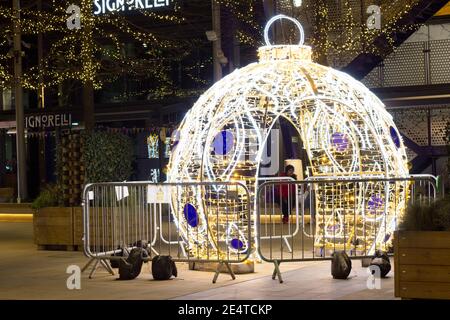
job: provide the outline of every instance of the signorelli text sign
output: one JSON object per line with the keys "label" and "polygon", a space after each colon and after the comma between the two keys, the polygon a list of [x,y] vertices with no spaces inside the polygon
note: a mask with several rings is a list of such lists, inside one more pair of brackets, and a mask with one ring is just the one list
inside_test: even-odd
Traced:
{"label": "signorelli text sign", "polygon": [[25,120],[26,128],[33,129],[45,128],[66,127],[72,125],[72,118],[71,114],[44,114],[42,115],[32,115],[26,116]]}
{"label": "signorelli text sign", "polygon": [[140,10],[144,9],[145,10],[170,8],[173,4],[174,0],[94,0],[94,14],[96,15],[114,12]]}

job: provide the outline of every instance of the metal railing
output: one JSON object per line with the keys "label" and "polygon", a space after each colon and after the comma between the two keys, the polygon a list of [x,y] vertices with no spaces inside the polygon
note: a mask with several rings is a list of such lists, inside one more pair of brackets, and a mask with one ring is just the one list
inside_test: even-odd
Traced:
{"label": "metal railing", "polygon": [[[293,228],[291,228],[292,224],[289,224],[289,229],[287,233],[282,235],[272,235],[267,229],[267,224],[265,224],[266,229],[262,236],[260,234],[259,240],[272,240],[275,238],[282,239],[288,250],[290,252],[292,251],[288,239],[295,237],[298,233],[300,229],[299,218],[299,208],[295,206],[295,216]],[[258,178],[258,181],[272,182],[291,181],[295,181],[295,179],[291,177],[285,177],[262,177]],[[276,198],[277,194],[277,188],[275,188],[275,185],[272,185],[272,189],[266,190],[267,193],[265,197],[268,198]],[[263,203],[265,211],[269,209],[269,205],[272,212],[276,209],[273,202],[272,204],[265,202]],[[298,196],[298,192],[294,192],[296,198]],[[260,220],[266,218],[266,216],[260,217]],[[269,215],[270,219],[273,215]],[[264,245],[265,241],[262,242]]]}
{"label": "metal railing", "polygon": [[216,281],[223,264],[234,279],[230,264],[243,262],[249,257],[252,239],[251,233],[252,217],[250,210],[250,195],[246,186],[238,182],[196,182],[155,184],[148,182],[124,182],[122,183],[98,183],[86,185],[83,193],[84,253],[90,259],[83,271],[94,263],[90,276],[91,278],[100,264],[112,274],[115,274],[108,261],[124,258],[116,255],[124,250],[129,251],[145,242],[148,253],[146,260],[151,260],[154,255],[170,255],[176,262],[218,262],[213,282]]}
{"label": "metal railing", "polygon": [[[354,179],[350,178],[332,179],[326,177],[300,181],[271,181],[261,184],[257,191],[256,226],[256,239],[258,254],[263,261],[274,263],[273,280],[277,275],[280,282],[283,282],[279,266],[281,262],[331,260],[333,252],[344,251],[352,258],[370,257],[379,249],[390,252],[391,248],[393,233],[401,216],[404,212],[408,204],[416,202],[430,202],[437,196],[437,185],[435,176],[420,175],[403,178],[375,178]],[[299,228],[301,232],[292,232]],[[283,215],[288,217],[283,220]]]}
{"label": "metal railing", "polygon": [[[330,260],[335,251],[346,251],[351,258],[370,257],[378,248],[389,252],[394,230],[400,217],[404,212],[408,204],[430,202],[437,196],[437,179],[429,175],[418,175],[404,178],[345,178],[335,179],[315,177],[304,181],[294,181],[290,178],[275,179],[262,183],[257,190],[255,199],[244,184],[237,182],[196,182],[155,184],[147,182],[102,183],[86,185],[83,193],[84,253],[90,259],[83,271],[94,263],[90,276],[91,278],[100,264],[113,274],[109,261],[124,258],[116,255],[124,250],[128,251],[145,243],[148,253],[147,261],[156,255],[170,255],[177,262],[211,262],[218,263],[213,282],[217,280],[221,267],[225,266],[234,279],[230,264],[247,261],[255,246],[260,259],[275,264],[273,276],[282,281],[279,265],[283,262]],[[256,206],[256,222],[252,220],[254,202]],[[255,226],[257,232],[254,246],[252,230]]]}

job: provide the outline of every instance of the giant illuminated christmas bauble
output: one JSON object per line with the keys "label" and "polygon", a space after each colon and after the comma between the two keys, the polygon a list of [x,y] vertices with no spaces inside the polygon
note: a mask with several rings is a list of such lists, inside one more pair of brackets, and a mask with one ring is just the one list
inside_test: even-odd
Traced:
{"label": "giant illuminated christmas bauble", "polygon": [[[231,181],[236,180],[244,182],[250,191],[248,202],[252,207],[252,213],[256,214],[255,194],[257,187],[262,153],[272,127],[280,117],[289,121],[298,131],[309,159],[310,179],[369,178],[378,177],[385,178],[408,176],[407,159],[403,142],[390,114],[386,110],[382,102],[362,84],[347,74],[313,62],[311,58],[311,48],[303,45],[303,32],[300,45],[269,45],[259,48],[259,61],[237,70],[216,83],[200,97],[179,126],[179,140],[170,160],[168,177],[170,182],[203,181]],[[401,193],[401,188],[386,188],[385,182],[373,182],[362,186],[357,183],[345,186],[339,192],[335,190],[333,200],[317,202],[316,212],[325,213],[323,222],[318,221],[315,237],[315,246],[329,246],[333,238],[335,247],[342,246],[363,237],[362,231],[352,222],[343,223],[346,214],[353,215],[356,207],[357,214],[376,235],[366,237],[364,245],[373,251],[375,244],[381,245],[387,241],[385,234],[390,235],[406,204],[406,192]],[[205,249],[217,246],[213,230],[221,230],[227,236],[222,240],[234,250],[245,252],[248,246],[245,225],[236,224],[227,231],[218,219],[210,220],[216,225],[206,225],[206,216],[217,214],[216,208],[205,202],[201,192],[193,187],[191,192],[173,195],[173,208],[175,220],[188,242],[203,245]],[[322,199],[332,192],[333,185],[322,184],[316,192],[317,199]],[[220,214],[227,214],[222,206]]]}

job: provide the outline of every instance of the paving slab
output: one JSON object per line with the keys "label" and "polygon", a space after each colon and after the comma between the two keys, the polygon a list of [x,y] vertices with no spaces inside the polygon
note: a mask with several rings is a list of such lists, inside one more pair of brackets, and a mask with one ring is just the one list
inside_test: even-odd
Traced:
{"label": "paving slab", "polygon": [[81,274],[81,290],[67,290],[66,280],[70,276],[66,272],[68,266],[75,265],[82,267],[89,260],[80,252],[56,251],[42,251],[37,249],[32,240],[33,227],[31,222],[0,222],[0,250],[2,257],[0,261],[0,299],[28,299],[32,300],[43,299],[51,300],[58,299],[103,299],[107,300],[188,299],[226,300],[243,299],[393,299],[393,278],[383,279],[381,290],[369,290],[366,285],[367,277],[366,269],[361,267],[359,263],[354,263],[353,273],[349,280],[335,280],[330,277],[330,261],[294,263],[282,263],[281,270],[285,282],[281,284],[271,278],[274,265],[267,263],[256,263],[255,273],[239,275],[233,281],[228,274],[221,274],[216,284],[212,283],[213,273],[189,270],[187,263],[178,263],[179,277],[168,281],[154,281],[151,275],[150,264],[144,264],[140,277],[131,281],[117,281],[118,275],[111,276],[104,269],[99,269],[93,279],[88,279],[88,273]]}

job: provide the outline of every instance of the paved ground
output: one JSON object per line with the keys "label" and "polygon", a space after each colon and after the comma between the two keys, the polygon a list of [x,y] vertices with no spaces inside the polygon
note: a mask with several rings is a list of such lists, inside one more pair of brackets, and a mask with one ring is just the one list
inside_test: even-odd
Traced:
{"label": "paved ground", "polygon": [[381,289],[369,290],[366,285],[367,278],[366,269],[361,267],[360,261],[354,261],[351,277],[347,280],[333,280],[330,274],[330,262],[285,263],[281,268],[285,282],[281,284],[271,279],[272,265],[265,263],[255,265],[256,273],[238,276],[234,281],[226,274],[222,274],[216,284],[211,283],[213,274],[208,272],[190,271],[186,264],[178,264],[179,277],[169,281],[153,281],[149,267],[145,265],[140,276],[132,281],[116,281],[117,276],[110,276],[100,268],[94,279],[88,279],[87,274],[82,275],[81,290],[68,290],[66,286],[67,277],[66,270],[69,265],[83,266],[88,260],[79,252],[49,251],[38,251],[32,240],[32,222],[0,222],[0,299],[173,299],[394,299],[393,283],[393,272],[390,278],[382,280]]}

